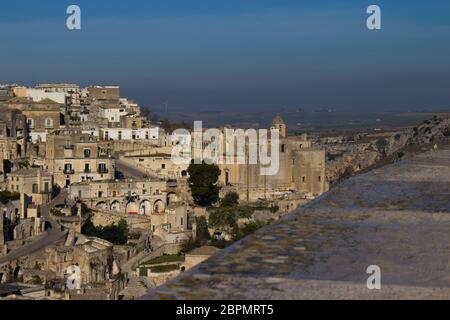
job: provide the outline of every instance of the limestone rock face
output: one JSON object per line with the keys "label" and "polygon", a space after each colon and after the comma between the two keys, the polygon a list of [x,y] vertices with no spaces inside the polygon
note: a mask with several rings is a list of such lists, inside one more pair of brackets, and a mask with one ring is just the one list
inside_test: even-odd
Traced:
{"label": "limestone rock face", "polygon": [[410,142],[418,144],[425,144],[437,142],[444,139],[448,138],[450,135],[450,117],[436,116],[432,119],[426,121],[418,127],[414,128]]}
{"label": "limestone rock face", "polygon": [[395,134],[391,136],[373,140],[372,142],[361,144],[356,144],[351,147],[339,158],[334,161],[327,163],[326,174],[328,181],[332,184],[340,180],[348,177],[377,163],[385,157],[393,156],[407,146],[437,143],[450,137],[450,117],[436,116],[434,118],[426,121],[414,129]]}

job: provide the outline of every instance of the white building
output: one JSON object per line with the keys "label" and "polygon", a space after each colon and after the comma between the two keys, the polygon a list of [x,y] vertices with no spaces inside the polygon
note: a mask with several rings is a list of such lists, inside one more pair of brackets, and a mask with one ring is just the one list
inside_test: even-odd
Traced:
{"label": "white building", "polygon": [[153,127],[151,128],[130,129],[128,128],[100,128],[100,138],[104,140],[158,140],[160,136],[160,127]]}
{"label": "white building", "polygon": [[100,117],[108,119],[108,122],[115,123],[119,123],[121,117],[127,115],[128,113],[125,107],[109,107],[105,108],[100,108],[99,113]]}

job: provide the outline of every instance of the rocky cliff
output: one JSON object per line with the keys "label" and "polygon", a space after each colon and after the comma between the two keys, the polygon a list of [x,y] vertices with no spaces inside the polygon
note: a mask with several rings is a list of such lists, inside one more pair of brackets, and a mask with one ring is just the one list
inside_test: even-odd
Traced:
{"label": "rocky cliff", "polygon": [[327,178],[331,185],[355,174],[378,164],[388,163],[402,158],[406,152],[411,152],[416,147],[434,144],[439,144],[447,140],[450,135],[450,117],[436,116],[432,119],[428,120],[413,129],[391,134],[366,143],[354,143],[339,157],[327,163]]}

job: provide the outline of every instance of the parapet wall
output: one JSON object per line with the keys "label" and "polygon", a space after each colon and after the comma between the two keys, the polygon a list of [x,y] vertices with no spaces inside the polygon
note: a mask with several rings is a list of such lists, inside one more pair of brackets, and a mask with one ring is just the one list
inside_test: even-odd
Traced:
{"label": "parapet wall", "polygon": [[[199,266],[149,293],[144,299],[232,299],[237,300],[258,299],[448,299],[450,295],[449,261],[450,225],[450,149],[433,151],[418,155],[350,179],[316,200],[283,219],[226,249]],[[367,270],[369,266],[378,266],[381,271],[381,290],[369,290],[367,284],[369,276]]]}

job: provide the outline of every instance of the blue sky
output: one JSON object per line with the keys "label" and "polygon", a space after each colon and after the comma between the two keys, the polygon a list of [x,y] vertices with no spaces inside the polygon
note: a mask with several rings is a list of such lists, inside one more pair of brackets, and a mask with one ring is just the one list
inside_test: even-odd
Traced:
{"label": "blue sky", "polygon": [[[110,0],[56,0],[24,1],[4,2],[0,11],[0,83],[16,82],[30,85],[43,82],[76,82],[82,84],[120,84],[124,94],[146,106],[159,106],[168,100],[171,107],[183,110],[239,110],[245,108],[252,110],[286,108],[329,108],[371,111],[441,109],[450,107],[450,2],[445,0],[412,1],[260,0],[130,0],[126,1]],[[383,30],[374,32],[366,30],[366,8],[371,4],[378,4],[382,10]],[[78,4],[82,10],[82,31],[68,31],[65,26],[66,9],[69,4]]]}

